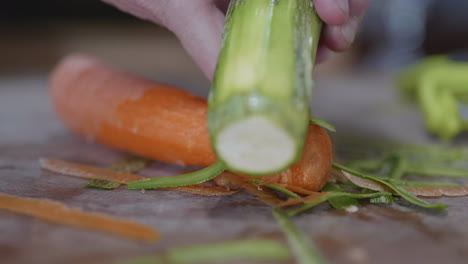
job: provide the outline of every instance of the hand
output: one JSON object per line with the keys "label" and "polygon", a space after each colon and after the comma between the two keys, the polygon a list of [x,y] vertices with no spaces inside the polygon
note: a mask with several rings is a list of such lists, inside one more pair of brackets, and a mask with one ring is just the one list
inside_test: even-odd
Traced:
{"label": "hand", "polygon": [[[179,39],[184,47],[200,67],[206,76],[211,79],[214,72],[221,43],[225,13],[228,6],[229,0],[102,0],[111,4],[126,12],[130,13],[138,17],[163,25],[173,32]],[[342,51],[348,48],[353,41],[360,21],[366,10],[370,0],[313,0],[318,14],[325,23],[318,52],[318,60],[323,60],[324,56],[328,50]]]}

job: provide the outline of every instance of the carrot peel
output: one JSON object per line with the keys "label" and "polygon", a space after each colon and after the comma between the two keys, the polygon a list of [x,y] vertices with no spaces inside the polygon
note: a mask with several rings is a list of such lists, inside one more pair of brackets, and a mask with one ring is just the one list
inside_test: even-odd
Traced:
{"label": "carrot peel", "polygon": [[[41,158],[39,161],[42,168],[51,171],[70,176],[87,179],[97,179],[125,184],[127,184],[133,181],[141,180],[146,178],[138,175],[118,173],[118,172],[108,170],[100,169],[85,165],[53,159]],[[229,189],[217,186],[212,186],[193,185],[189,186],[184,186],[173,188],[161,188],[165,190],[172,190],[189,193],[206,196],[216,196],[231,195],[237,192]]]}
{"label": "carrot peel", "polygon": [[39,161],[41,167],[50,171],[66,175],[69,175],[87,179],[95,179],[106,180],[126,184],[131,183],[129,182],[145,179],[144,177],[132,174],[123,173],[102,169],[97,168],[85,165],[68,162],[60,160],[53,159],[41,158]]}
{"label": "carrot peel", "polygon": [[44,199],[36,199],[19,197],[0,193],[0,209],[2,209],[35,217],[57,223],[109,233],[132,239],[150,242],[157,240],[160,236],[159,232],[150,227],[127,220],[112,218],[102,214],[84,212],[80,210],[70,208],[60,203]]}
{"label": "carrot peel", "polygon": [[222,186],[228,188],[239,189],[244,188],[250,193],[256,196],[260,200],[265,203],[272,206],[276,206],[284,201],[280,199],[269,189],[262,188],[261,186],[257,186],[249,182],[245,179],[238,175],[229,172],[225,172],[218,176],[214,180],[217,185]]}

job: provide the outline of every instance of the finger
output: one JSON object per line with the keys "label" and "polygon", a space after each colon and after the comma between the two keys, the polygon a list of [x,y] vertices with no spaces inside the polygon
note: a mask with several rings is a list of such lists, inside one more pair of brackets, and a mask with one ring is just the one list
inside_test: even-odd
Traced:
{"label": "finger", "polygon": [[324,42],[326,46],[332,50],[337,51],[342,51],[350,47],[354,40],[357,33],[359,24],[369,4],[370,0],[350,0],[349,12],[350,16],[347,22],[343,25],[338,26],[334,25],[328,25],[324,28],[324,32],[322,36]]}
{"label": "finger", "polygon": [[355,17],[351,17],[345,25],[339,26],[333,26],[329,25],[325,27],[322,36],[323,41],[328,48],[334,51],[342,51],[348,48],[353,42],[355,37],[359,22],[359,18]]}
{"label": "finger", "polygon": [[348,18],[349,8],[348,0],[313,0],[314,5],[316,9],[317,13],[320,17],[326,24],[333,25],[340,25],[345,24]]}
{"label": "finger", "polygon": [[168,18],[165,24],[179,39],[184,47],[201,69],[205,75],[211,80],[213,76],[217,61],[218,54],[220,49],[224,22],[224,15],[211,1],[179,1],[184,3],[181,5],[172,5],[168,10]]}
{"label": "finger", "polygon": [[221,10],[224,14],[226,14],[229,6],[229,2],[231,1],[227,0],[214,0],[214,2],[217,8]]}
{"label": "finger", "polygon": [[162,0],[158,1],[148,0],[101,0],[104,2],[114,6],[123,11],[131,14],[142,19],[148,20],[158,24],[164,24],[164,11],[166,7],[170,0]]}
{"label": "finger", "polygon": [[349,16],[352,17],[362,17],[364,14],[369,5],[370,1],[371,0],[348,0],[350,1],[349,6]]}
{"label": "finger", "polygon": [[319,44],[319,46],[317,50],[317,54],[316,56],[315,63],[318,64],[323,63],[328,58],[330,54],[330,50],[324,45],[323,44]]}

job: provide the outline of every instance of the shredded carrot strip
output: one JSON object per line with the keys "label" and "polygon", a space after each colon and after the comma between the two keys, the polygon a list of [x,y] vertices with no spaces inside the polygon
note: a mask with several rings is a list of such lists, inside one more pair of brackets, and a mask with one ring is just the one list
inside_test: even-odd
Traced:
{"label": "shredded carrot strip", "polygon": [[345,171],[342,171],[342,174],[350,181],[356,185],[360,187],[369,189],[371,190],[383,192],[384,191],[394,192],[394,191],[385,185],[379,182],[375,181],[371,179],[365,179],[351,174]]}
{"label": "shredded carrot strip", "polygon": [[126,184],[130,182],[145,179],[144,177],[132,174],[128,174],[102,169],[97,168],[90,166],[58,160],[53,159],[41,158],[39,161],[41,168],[54,172],[67,175],[72,176],[88,179],[98,179],[111,181]]}
{"label": "shredded carrot strip", "polygon": [[245,181],[241,176],[228,172],[223,172],[218,176],[213,179],[215,183],[219,186],[225,187],[229,189],[241,189]]}
{"label": "shredded carrot strip", "polygon": [[302,188],[303,187],[289,185],[285,184],[276,184],[279,186],[287,189],[295,193],[301,194],[304,195],[312,195],[316,193],[316,192]]}
{"label": "shredded carrot strip", "polygon": [[[453,197],[468,196],[468,186],[419,186],[415,187],[411,186],[402,186],[400,187],[417,196],[430,197],[443,197],[441,196]],[[346,172],[343,172],[343,175],[347,177],[350,181],[359,186],[365,188],[378,191],[388,191],[396,193],[383,184],[369,179],[363,179],[355,176]]]}
{"label": "shredded carrot strip", "polygon": [[314,193],[310,195],[300,199],[294,198],[290,198],[286,201],[283,202],[278,205],[280,207],[284,207],[296,205],[302,203],[309,203],[321,198],[329,194],[328,192],[314,192]]}
{"label": "shredded carrot strip", "polygon": [[246,181],[246,179],[238,175],[229,172],[225,172],[220,175],[214,179],[214,180],[217,185],[232,189],[237,189],[244,188],[249,192],[254,195],[260,200],[269,205],[273,206],[277,206],[284,201],[276,196],[274,192],[269,189],[265,187],[260,187]]}
{"label": "shredded carrot strip", "polygon": [[239,191],[234,190],[230,190],[224,187],[218,186],[212,186],[196,185],[192,185],[190,186],[185,186],[170,188],[163,188],[166,190],[171,190],[183,192],[200,195],[207,196],[221,196],[232,195],[238,192]]}
{"label": "shredded carrot strip", "polygon": [[440,197],[444,196],[451,197],[455,197],[468,196],[468,186],[435,186],[419,187],[415,187],[405,186],[404,189],[414,194],[414,195],[428,197]]}
{"label": "shredded carrot strip", "polygon": [[[288,184],[279,183],[280,181],[280,175],[278,174],[274,174],[276,175],[272,175],[262,178],[260,185],[266,185],[268,184],[273,185],[287,189],[295,193],[305,195],[310,195],[316,192],[297,186],[295,186]],[[258,179],[257,177],[247,176],[249,175],[235,174],[242,178],[247,179]]]}
{"label": "shredded carrot strip", "polygon": [[[51,171],[71,176],[88,179],[98,179],[116,182],[124,184],[127,184],[131,182],[141,180],[147,178],[132,174],[126,174],[104,169],[101,169],[90,166],[75,163],[52,159],[41,158],[39,162],[42,168]],[[173,188],[163,188],[166,190],[172,190],[207,196],[214,196],[231,195],[237,192],[217,186],[192,185],[193,186],[185,186]]]}
{"label": "shredded carrot strip", "polygon": [[19,197],[0,193],[0,209],[6,210],[31,216],[50,221],[56,223],[110,233],[124,237],[143,241],[150,242],[157,240],[160,236],[159,232],[150,227],[127,220],[112,218],[103,214],[89,213],[76,209],[70,208],[61,203],[44,199],[36,199]]}

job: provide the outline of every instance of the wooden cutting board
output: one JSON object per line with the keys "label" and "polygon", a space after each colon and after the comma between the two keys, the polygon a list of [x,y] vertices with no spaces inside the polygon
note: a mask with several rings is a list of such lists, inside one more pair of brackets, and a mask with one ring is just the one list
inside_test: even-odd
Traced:
{"label": "wooden cutting board", "polygon": [[[228,197],[201,197],[184,193],[165,191],[129,191],[122,187],[112,192],[85,188],[85,180],[67,177],[40,170],[36,159],[44,156],[101,166],[105,166],[125,155],[95,143],[85,141],[67,132],[56,119],[48,103],[45,76],[0,80],[0,192],[22,196],[57,200],[75,208],[131,219],[161,230],[163,237],[157,244],[146,244],[85,230],[53,224],[40,220],[0,210],[0,263],[108,263],[112,260],[157,253],[173,247],[243,238],[262,237],[283,238],[268,206],[263,204],[247,193],[241,193]],[[468,197],[432,199],[450,205],[446,213],[438,214],[410,206],[402,201],[390,206],[366,205],[354,213],[336,210],[324,205],[296,218],[294,222],[313,239],[330,263],[465,263],[468,258]],[[349,76],[319,79],[314,96],[313,110],[316,115],[336,125],[338,134],[368,136],[407,141],[426,142],[431,140],[424,132],[419,114],[412,106],[399,103],[389,75]],[[160,163],[156,163],[141,173],[147,176],[173,175],[192,169]]]}

